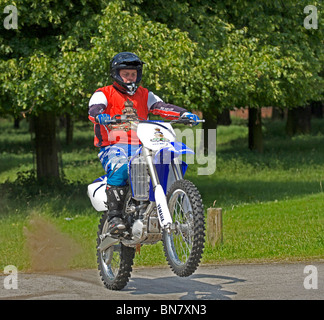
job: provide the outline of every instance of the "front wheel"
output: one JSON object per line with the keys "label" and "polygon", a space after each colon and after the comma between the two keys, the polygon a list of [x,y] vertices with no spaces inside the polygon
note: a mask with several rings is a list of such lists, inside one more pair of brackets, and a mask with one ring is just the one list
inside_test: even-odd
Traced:
{"label": "front wheel", "polygon": [[166,258],[171,268],[175,274],[181,277],[185,277],[190,275],[195,271],[199,264],[203,252],[205,231],[204,214],[203,206],[200,194],[198,190],[193,183],[187,180],[182,179],[174,182],[168,192],[167,197],[168,205],[173,222],[173,227],[170,231],[164,230],[163,235],[163,245]]}

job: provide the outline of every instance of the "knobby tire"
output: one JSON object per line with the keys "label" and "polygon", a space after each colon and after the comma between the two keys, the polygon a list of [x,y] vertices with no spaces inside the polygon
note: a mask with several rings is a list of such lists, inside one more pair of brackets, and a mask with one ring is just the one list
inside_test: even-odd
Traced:
{"label": "knobby tire", "polygon": [[163,232],[163,244],[165,256],[169,265],[175,274],[181,277],[187,277],[194,273],[200,262],[204,247],[205,227],[203,206],[200,193],[194,184],[188,180],[182,179],[176,181],[170,188],[167,194],[167,200],[169,205],[170,213],[175,223],[175,215],[170,207],[170,200],[175,191],[187,196],[191,206],[190,223],[187,222],[190,228],[190,241],[188,236],[177,235],[181,238],[184,239],[183,245],[186,246],[185,242],[190,243],[191,248],[189,256],[184,262],[178,257],[178,253],[176,251],[176,245],[174,240],[175,234],[170,234],[166,231]]}
{"label": "knobby tire", "polygon": [[[102,280],[106,288],[113,290],[120,290],[124,288],[127,284],[129,280],[131,274],[134,256],[135,254],[135,249],[130,247],[124,246],[120,241],[119,244],[113,246],[114,248],[119,249],[114,252],[118,255],[119,253],[119,263],[118,270],[114,273],[112,277],[109,277],[105,263],[103,260],[102,254],[98,248],[97,252],[97,260],[99,272]],[[107,213],[104,213],[101,219],[98,227],[97,240],[97,246],[99,246],[101,242],[99,235],[105,232],[104,228],[106,228],[107,220]]]}

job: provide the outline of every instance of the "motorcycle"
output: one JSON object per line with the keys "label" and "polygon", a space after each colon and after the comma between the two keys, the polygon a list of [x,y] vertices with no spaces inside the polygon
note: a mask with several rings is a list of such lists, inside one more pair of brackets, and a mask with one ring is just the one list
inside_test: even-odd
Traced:
{"label": "motorcycle", "polygon": [[142,144],[134,155],[130,157],[128,166],[129,176],[128,191],[124,200],[123,216],[126,226],[124,233],[118,236],[109,234],[107,216],[108,218],[106,188],[107,184],[105,176],[99,178],[88,186],[88,195],[94,208],[98,211],[103,213],[98,227],[97,240],[97,262],[101,278],[107,289],[114,290],[121,290],[126,286],[129,280],[136,251],[140,246],[149,244],[153,245],[162,240],[166,259],[173,272],[180,277],[185,277],[193,274],[199,265],[204,247],[205,226],[203,205],[200,193],[196,187],[191,181],[183,179],[188,165],[181,159],[183,154],[194,154],[194,152],[184,144],[176,141],[176,135],[171,124],[178,123],[192,125],[192,119],[181,118],[167,122],[150,120],[133,120],[129,121],[125,115],[117,115],[108,120],[107,124],[129,123],[137,135]]}

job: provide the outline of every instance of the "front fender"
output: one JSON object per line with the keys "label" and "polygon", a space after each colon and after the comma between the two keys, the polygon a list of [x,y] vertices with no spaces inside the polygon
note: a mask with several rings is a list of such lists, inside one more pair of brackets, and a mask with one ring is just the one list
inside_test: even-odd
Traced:
{"label": "front fender", "polygon": [[164,147],[157,151],[154,157],[153,162],[155,164],[170,164],[173,159],[178,157],[183,154],[194,154],[194,151],[181,142],[171,142],[169,145]]}
{"label": "front fender", "polygon": [[[170,164],[173,159],[178,157],[182,154],[194,154],[194,151],[187,147],[184,143],[176,142],[171,142],[168,146],[164,147],[157,151],[153,159],[153,160],[160,183],[166,195],[169,185],[172,180],[169,174],[170,170]],[[183,176],[184,176],[188,165],[183,161],[181,160],[179,161]],[[150,181],[150,190],[149,197],[150,201],[155,201],[155,196],[153,190],[152,184]]]}

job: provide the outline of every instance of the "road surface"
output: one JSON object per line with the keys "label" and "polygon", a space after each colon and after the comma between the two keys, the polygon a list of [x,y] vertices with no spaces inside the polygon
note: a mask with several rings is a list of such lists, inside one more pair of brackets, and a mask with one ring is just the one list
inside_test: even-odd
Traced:
{"label": "road surface", "polygon": [[59,272],[54,274],[38,273],[17,273],[16,289],[7,289],[15,283],[5,274],[0,274],[0,300],[23,300],[27,299],[56,300],[100,300],[171,300],[175,301],[190,300],[248,300],[252,299],[265,300],[293,300],[297,299],[308,300],[324,300],[324,261],[320,262],[258,264],[217,265],[200,266],[194,274],[187,278],[180,278],[174,275],[168,267],[158,268],[134,268],[131,278],[127,286],[121,291],[111,291],[106,289],[99,278],[97,270],[79,270]]}

